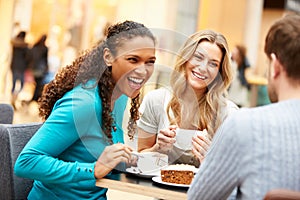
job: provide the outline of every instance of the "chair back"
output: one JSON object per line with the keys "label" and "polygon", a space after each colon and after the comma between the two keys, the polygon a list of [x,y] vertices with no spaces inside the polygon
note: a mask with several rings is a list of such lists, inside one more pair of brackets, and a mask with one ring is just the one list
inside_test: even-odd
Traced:
{"label": "chair back", "polygon": [[285,189],[275,189],[268,191],[264,198],[264,200],[300,200],[300,191],[296,191]]}
{"label": "chair back", "polygon": [[1,103],[0,106],[0,124],[12,124],[13,120],[14,110],[12,105],[4,103]]}
{"label": "chair back", "polygon": [[14,166],[17,158],[24,147],[37,130],[38,130],[43,123],[30,123],[28,124],[1,124],[0,127],[0,189],[0,200],[15,199],[27,199],[28,194],[32,187],[33,181],[25,178],[17,177],[14,173]]}

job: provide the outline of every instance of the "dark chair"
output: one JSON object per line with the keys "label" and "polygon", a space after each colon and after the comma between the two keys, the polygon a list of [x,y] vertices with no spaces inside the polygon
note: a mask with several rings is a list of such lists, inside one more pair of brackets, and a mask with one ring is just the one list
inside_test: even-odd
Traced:
{"label": "dark chair", "polygon": [[14,174],[14,165],[17,158],[20,153],[29,140],[40,127],[42,123],[30,123],[28,124],[1,124],[0,127],[0,200],[27,199],[27,196],[32,187],[33,180],[31,180],[18,177]]}
{"label": "dark chair", "polygon": [[285,189],[275,189],[268,191],[264,198],[264,200],[300,200],[300,191],[296,191]]}
{"label": "dark chair", "polygon": [[0,106],[0,124],[12,124],[13,120],[14,111],[13,106],[9,104],[1,103]]}

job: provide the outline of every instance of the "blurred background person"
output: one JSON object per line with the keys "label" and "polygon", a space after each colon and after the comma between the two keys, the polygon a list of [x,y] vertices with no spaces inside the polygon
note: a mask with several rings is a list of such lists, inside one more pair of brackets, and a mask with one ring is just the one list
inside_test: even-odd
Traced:
{"label": "blurred background person", "polygon": [[[15,103],[15,102],[18,97],[18,95],[23,88],[24,84],[24,75],[29,63],[29,58],[28,54],[29,52],[28,43],[25,42],[26,32],[24,31],[20,31],[15,38],[13,38],[11,42],[12,46],[12,58],[10,67],[11,67],[12,76],[11,103],[16,110]],[[16,84],[18,80],[20,82],[20,86],[17,90],[16,88]]]}
{"label": "blurred background person", "polygon": [[234,78],[230,87],[229,92],[229,98],[235,102],[239,107],[245,107],[249,106],[249,95],[250,85],[247,80],[246,77],[246,71],[249,67],[250,69],[250,64],[246,56],[246,47],[242,45],[236,45],[233,49],[231,58],[232,62],[232,66],[235,73]]}
{"label": "blurred background person", "polygon": [[47,38],[47,34],[43,34],[39,39],[33,46],[30,52],[31,56],[31,67],[35,82],[35,87],[32,99],[29,101],[37,101],[40,96],[41,96],[42,90],[45,83],[45,79],[49,69],[48,64],[48,48],[45,43]]}

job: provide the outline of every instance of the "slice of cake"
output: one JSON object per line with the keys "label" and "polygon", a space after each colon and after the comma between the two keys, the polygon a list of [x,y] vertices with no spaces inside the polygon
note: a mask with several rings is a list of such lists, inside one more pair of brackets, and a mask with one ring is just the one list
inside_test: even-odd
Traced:
{"label": "slice of cake", "polygon": [[183,184],[187,185],[191,184],[192,181],[194,177],[194,166],[182,164],[178,164],[174,165],[170,165],[165,168],[161,169],[161,180],[164,182],[179,184]]}

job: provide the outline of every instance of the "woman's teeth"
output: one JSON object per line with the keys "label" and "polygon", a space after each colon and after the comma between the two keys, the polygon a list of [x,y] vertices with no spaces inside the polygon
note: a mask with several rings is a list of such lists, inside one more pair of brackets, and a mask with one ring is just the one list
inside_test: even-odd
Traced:
{"label": "woman's teeth", "polygon": [[130,77],[128,77],[128,80],[136,84],[141,84],[144,80],[145,79],[141,79]]}
{"label": "woman's teeth", "polygon": [[194,72],[192,72],[193,75],[198,78],[203,80],[207,78],[204,76],[202,76]]}

